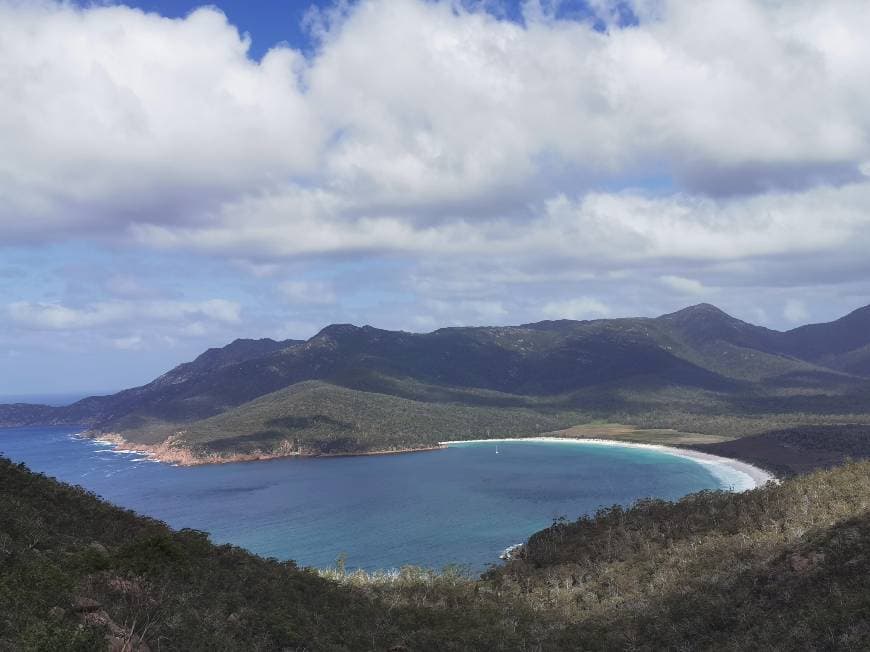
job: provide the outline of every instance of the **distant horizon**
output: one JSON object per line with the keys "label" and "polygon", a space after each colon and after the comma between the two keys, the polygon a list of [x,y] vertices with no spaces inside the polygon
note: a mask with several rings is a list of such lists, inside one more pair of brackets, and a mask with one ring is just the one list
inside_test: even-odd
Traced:
{"label": "distant horizon", "polygon": [[101,391],[76,391],[41,394],[0,394],[0,404],[12,404],[16,403],[48,405],[54,407],[62,407],[76,402],[79,400],[93,396],[106,395],[113,394],[123,390],[124,388]]}

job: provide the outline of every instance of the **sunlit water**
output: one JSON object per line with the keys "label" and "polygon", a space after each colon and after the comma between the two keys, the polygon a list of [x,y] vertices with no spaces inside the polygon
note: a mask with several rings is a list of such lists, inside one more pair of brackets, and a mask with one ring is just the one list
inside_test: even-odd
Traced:
{"label": "sunlit water", "polygon": [[346,554],[348,568],[385,569],[410,564],[439,568],[455,562],[478,572],[497,562],[499,553],[562,516],[573,519],[607,505],[628,504],[642,497],[676,498],[698,490],[720,488],[720,482],[705,467],[693,461],[653,450],[560,443],[527,442],[459,444],[440,451],[398,455],[309,459],[290,459],[181,468],[149,461],[137,454],[117,454],[105,445],[76,437],[74,427],[0,429],[0,453],[34,470],[86,488],[112,502],[162,520],[177,528],[187,527],[208,531],[215,542],[236,544],[261,555],[296,560],[300,565],[331,567],[339,555]]}

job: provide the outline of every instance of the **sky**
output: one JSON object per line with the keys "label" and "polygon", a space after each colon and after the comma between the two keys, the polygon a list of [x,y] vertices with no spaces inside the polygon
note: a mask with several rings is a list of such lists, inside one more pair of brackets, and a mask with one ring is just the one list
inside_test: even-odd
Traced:
{"label": "sky", "polygon": [[865,0],[647,0],[531,1],[385,0],[277,2],[143,0],[137,3],[0,0],[0,395],[106,392],[143,383],[207,349],[241,337],[308,338],[332,322],[423,332],[454,325],[505,325],[559,318],[585,319],[658,315],[701,302],[712,303],[741,319],[778,329],[831,320],[870,303],[870,39],[870,17]]}

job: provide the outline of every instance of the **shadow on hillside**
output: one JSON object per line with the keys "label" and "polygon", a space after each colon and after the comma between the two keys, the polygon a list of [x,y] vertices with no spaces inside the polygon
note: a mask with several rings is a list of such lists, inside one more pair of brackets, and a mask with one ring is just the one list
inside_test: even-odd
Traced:
{"label": "shadow on hillside", "polygon": [[870,425],[849,424],[845,425],[803,426],[777,430],[720,443],[695,445],[691,447],[704,452],[740,459],[761,466],[784,476],[794,475],[837,466],[849,460],[858,460],[870,458]]}

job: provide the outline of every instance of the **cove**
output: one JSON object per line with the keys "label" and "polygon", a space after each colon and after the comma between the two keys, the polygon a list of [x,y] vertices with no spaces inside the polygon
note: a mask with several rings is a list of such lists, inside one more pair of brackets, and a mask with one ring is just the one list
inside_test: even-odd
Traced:
{"label": "cove", "polygon": [[101,443],[76,437],[77,429],[66,427],[0,428],[0,454],[67,483],[80,485],[115,504],[164,521],[176,529],[185,527],[208,531],[215,542],[238,545],[263,556],[294,560],[302,566],[332,567],[339,555],[346,555],[348,568],[389,569],[408,564],[437,568],[456,563],[478,573],[498,561],[498,553],[563,516],[570,520],[613,504],[627,505],[643,497],[674,499],[698,490],[728,488],[705,465],[658,450],[552,442],[514,441],[459,443],[439,451],[380,456],[286,459],[180,468],[153,462],[136,453],[117,453]]}

